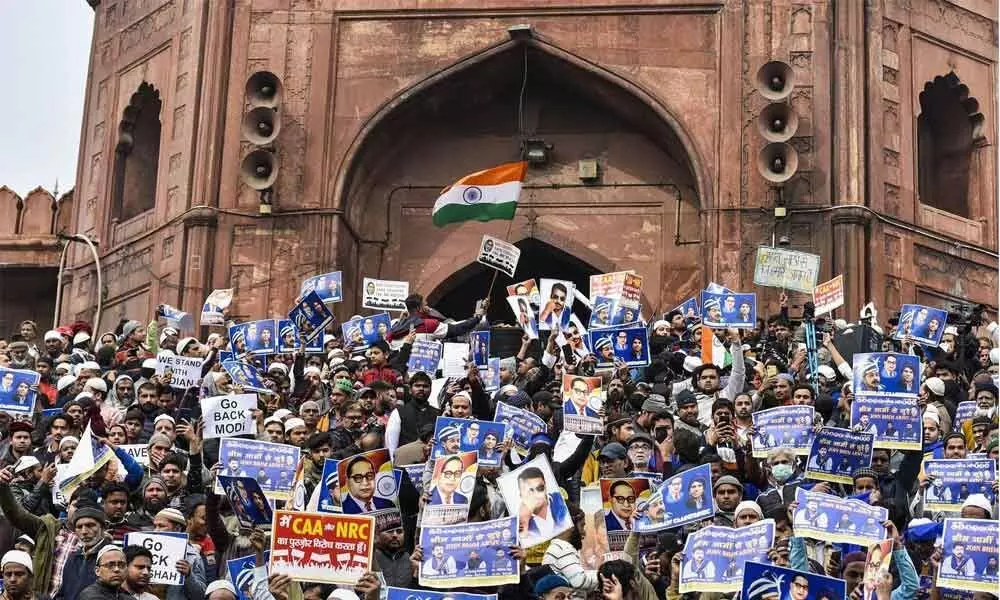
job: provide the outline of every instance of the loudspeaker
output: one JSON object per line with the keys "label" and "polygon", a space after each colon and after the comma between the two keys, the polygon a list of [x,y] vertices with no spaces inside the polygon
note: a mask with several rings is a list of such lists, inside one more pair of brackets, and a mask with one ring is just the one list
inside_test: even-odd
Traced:
{"label": "loudspeaker", "polygon": [[794,136],[798,126],[798,119],[797,115],[789,104],[785,102],[768,104],[761,112],[757,120],[758,130],[762,137],[769,142],[786,142]]}
{"label": "loudspeaker", "polygon": [[761,95],[771,101],[783,100],[789,96],[794,86],[794,74],[790,65],[781,61],[770,61],[762,66],[757,72],[755,87]]}
{"label": "loudspeaker", "polygon": [[246,139],[255,145],[261,146],[271,144],[276,138],[280,130],[280,121],[277,117],[277,110],[267,107],[257,107],[248,112],[245,116],[242,125],[243,134]]}
{"label": "loudspeaker", "polygon": [[251,107],[264,107],[275,108],[280,104],[280,100],[282,88],[280,80],[276,75],[268,71],[257,71],[248,78],[246,85],[246,97]]}
{"label": "loudspeaker", "polygon": [[759,152],[757,162],[758,170],[765,180],[774,185],[780,185],[787,181],[795,174],[798,164],[798,154],[789,143],[769,143]]}
{"label": "loudspeaker", "polygon": [[264,190],[270,188],[275,182],[278,171],[277,161],[273,152],[263,149],[257,149],[248,154],[242,161],[240,171],[241,180],[250,187],[257,190]]}

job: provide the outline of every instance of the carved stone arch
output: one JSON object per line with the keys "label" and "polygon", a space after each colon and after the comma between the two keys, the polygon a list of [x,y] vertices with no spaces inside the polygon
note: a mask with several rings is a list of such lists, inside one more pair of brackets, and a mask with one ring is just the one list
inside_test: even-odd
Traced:
{"label": "carved stone arch", "polygon": [[124,221],[153,208],[155,204],[161,135],[161,118],[162,102],[159,91],[150,83],[143,81],[132,95],[128,105],[123,109],[115,148],[114,169],[112,181],[112,218],[117,221]]}
{"label": "carved stone arch", "polygon": [[0,235],[14,235],[17,231],[20,213],[23,206],[23,202],[19,195],[5,185],[0,187]]}
{"label": "carved stone arch", "polygon": [[47,235],[52,233],[51,229],[55,207],[55,199],[49,191],[41,187],[37,187],[24,198],[24,206],[21,216],[19,233],[29,235]]}
{"label": "carved stone arch", "polygon": [[925,83],[923,91],[919,94],[920,114],[917,119],[918,157],[918,191],[922,203],[968,218],[973,218],[970,197],[970,172],[973,152],[985,142],[984,121],[979,102],[953,71]]}

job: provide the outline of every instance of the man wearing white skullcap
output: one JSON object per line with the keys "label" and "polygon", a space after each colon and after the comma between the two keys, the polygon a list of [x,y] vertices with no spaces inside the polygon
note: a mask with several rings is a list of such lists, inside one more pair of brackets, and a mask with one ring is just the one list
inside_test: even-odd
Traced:
{"label": "man wearing white skullcap", "polygon": [[970,519],[992,519],[995,513],[993,505],[985,495],[980,493],[969,495],[967,499],[963,502],[961,510],[961,518]]}
{"label": "man wearing white skullcap", "polygon": [[0,561],[0,572],[2,572],[5,598],[16,599],[24,598],[31,599],[37,597],[32,593],[33,581],[33,562],[31,556],[25,552],[17,550],[12,550],[5,553]]}
{"label": "man wearing white skullcap", "polygon": [[235,587],[229,582],[223,579],[219,579],[210,583],[206,589],[207,600],[236,600],[238,596]]}

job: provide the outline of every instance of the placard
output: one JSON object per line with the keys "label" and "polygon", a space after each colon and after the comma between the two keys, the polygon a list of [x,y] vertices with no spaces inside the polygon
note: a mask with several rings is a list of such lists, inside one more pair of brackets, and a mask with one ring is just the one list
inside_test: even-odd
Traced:
{"label": "placard", "polygon": [[340,460],[327,458],[324,462],[324,465],[319,482],[317,484],[317,504],[316,509],[320,512],[333,512],[338,513],[342,512],[340,505],[339,464]]}
{"label": "placard", "polygon": [[602,499],[602,512],[609,541],[610,551],[624,551],[625,543],[633,528],[636,506],[641,502],[648,502],[651,496],[651,483],[648,479],[640,478],[619,478],[617,479],[601,479],[599,483]]}
{"label": "placard", "polygon": [[918,357],[906,354],[878,352],[880,353],[857,353],[853,355],[853,390],[855,397],[860,396],[904,397],[915,398],[920,392],[920,366]]}
{"label": "placard", "polygon": [[774,541],[774,519],[767,519],[739,528],[709,526],[696,530],[688,536],[684,547],[678,593],[701,592],[728,593],[740,590],[746,561],[767,562],[767,554]]}
{"label": "placard", "polygon": [[944,524],[942,536],[943,544],[942,560],[938,571],[937,586],[990,593],[995,594],[1000,584],[996,562],[1000,546],[998,546],[998,528],[995,520],[985,519],[957,519],[949,518],[944,520]]}
{"label": "placard", "polygon": [[932,347],[938,347],[947,323],[947,311],[931,307],[915,304],[904,304],[900,310],[899,323],[894,334],[894,339],[900,340],[909,335],[912,340],[918,343]]}
{"label": "placard", "polygon": [[449,592],[445,593],[428,590],[415,590],[393,587],[390,586],[386,588],[387,592],[385,600],[497,600],[497,594],[474,594],[458,592]]}
{"label": "placard", "polygon": [[573,526],[572,518],[546,455],[542,454],[522,464],[516,469],[497,477],[497,484],[510,512],[517,515],[515,539],[519,539],[522,547],[534,546],[553,538]]}
{"label": "placard", "polygon": [[[238,595],[236,600],[253,600],[251,589],[253,581],[253,572],[256,567],[256,555],[252,554],[227,561],[227,569],[229,576],[229,580],[233,583]],[[266,574],[271,551],[267,550],[264,553],[264,559],[265,563],[263,566]]]}
{"label": "placard", "polygon": [[262,380],[258,371],[253,365],[240,361],[235,360],[231,361],[222,361],[222,366],[231,377],[235,385],[241,386],[244,390],[248,390],[266,394],[273,394],[274,392],[267,387]]}
{"label": "placard", "polygon": [[748,560],[745,564],[740,597],[750,600],[793,599],[801,598],[818,599],[825,598],[841,600],[847,597],[845,580]]}
{"label": "placard", "polygon": [[513,277],[517,267],[521,251],[518,247],[505,241],[485,234],[482,239],[478,256],[476,262],[497,270]]}
{"label": "placard", "polygon": [[474,490],[477,470],[477,452],[462,452],[457,454],[441,456],[435,459],[430,484],[430,498],[423,508],[421,526],[451,525],[467,521],[471,498]]}
{"label": "placard", "polygon": [[363,317],[359,316],[351,319],[341,325],[344,340],[354,350],[366,348],[380,339],[384,339],[391,328],[391,320],[387,312]]}
{"label": "placard", "polygon": [[[223,471],[219,474],[235,477],[254,477],[260,485],[266,497],[270,499],[286,500],[290,497],[294,475],[300,458],[300,448],[291,445],[236,438],[221,438],[219,446],[219,461],[223,466]],[[216,482],[215,493],[222,494],[222,488]]]}
{"label": "placard", "polygon": [[162,304],[160,307],[161,314],[168,326],[172,327],[180,331],[191,331],[194,329],[193,320],[190,314],[186,312],[167,304]]}
{"label": "placard", "polygon": [[701,293],[701,320],[705,326],[717,328],[756,329],[756,293],[725,293],[713,294],[706,290]]}
{"label": "placard", "polygon": [[507,423],[511,430],[512,441],[516,449],[523,454],[527,453],[530,446],[531,437],[537,433],[547,432],[547,423],[535,413],[498,401],[495,411],[495,421]]}
{"label": "placard", "polygon": [[530,339],[538,339],[538,333],[539,327],[535,312],[532,307],[528,296],[508,296],[507,301],[514,315],[516,324],[527,334]]}
{"label": "placard", "polygon": [[251,477],[230,477],[223,475],[218,475],[218,481],[233,510],[234,515],[242,527],[251,528],[256,525],[263,525],[272,523],[272,510],[257,480]]}
{"label": "placard", "polygon": [[40,379],[40,374],[34,371],[4,368],[0,366],[0,411],[15,417],[32,415],[37,394],[33,388],[38,386]]}
{"label": "placard", "polygon": [[364,573],[371,570],[375,531],[374,517],[366,515],[356,515],[300,512],[276,510],[274,514],[269,573],[287,575],[296,581],[351,585],[353,586]]}
{"label": "placard", "polygon": [[184,583],[184,577],[176,568],[176,562],[185,559],[188,537],[187,533],[163,532],[133,532],[125,534],[124,546],[138,545],[148,549],[153,556],[150,583],[154,585],[180,585]]}
{"label": "placard", "polygon": [[603,396],[600,377],[587,377],[564,374],[562,380],[563,412],[564,430],[576,433],[592,434],[601,435],[604,431],[604,421],[601,415]]}
{"label": "placard", "polygon": [[574,292],[575,286],[571,281],[542,278],[540,282],[540,309],[538,315],[538,330],[553,330],[560,331],[570,326],[570,317],[572,313],[572,307],[575,296]]}
{"label": "placard", "polygon": [[397,310],[402,311],[406,310],[405,300],[409,295],[409,282],[403,281],[383,280],[365,277],[363,281],[363,307],[376,310]]}
{"label": "placard", "polygon": [[656,489],[648,502],[637,505],[637,515],[634,522],[634,530],[638,532],[654,532],[673,528],[693,522],[712,518],[716,511],[711,485],[711,466],[706,464],[682,472],[667,479]]}
{"label": "placard", "polygon": [[874,435],[874,447],[907,450],[922,450],[922,418],[917,397],[891,397],[876,395],[861,395],[855,397],[851,405],[851,418],[850,422],[852,429]]}
{"label": "placard", "polygon": [[871,466],[874,436],[869,433],[862,433],[840,428],[824,427],[815,437],[809,456],[805,476],[815,480],[849,484],[853,483],[852,473],[859,468]]}
{"label": "placard", "polygon": [[793,526],[797,535],[835,543],[855,544],[865,546],[878,542],[886,537],[886,528],[881,524],[888,519],[888,512],[886,508],[871,505],[859,499],[843,498],[830,494],[808,491],[801,487],[796,489],[796,500],[798,506],[793,516]]}
{"label": "placard", "polygon": [[203,439],[212,439],[245,435],[256,435],[256,422],[254,418],[253,411],[257,409],[257,394],[230,394],[205,398],[200,401],[204,424]]}
{"label": "placard", "polygon": [[766,246],[760,246],[757,251],[754,276],[754,285],[778,288],[806,293],[812,293],[817,283],[821,259],[820,255]]}
{"label": "placard", "polygon": [[685,320],[696,320],[700,319],[701,312],[698,297],[691,297],[673,309],[673,311],[679,311]]}
{"label": "placard", "polygon": [[794,406],[782,406],[752,413],[752,421],[757,433],[752,437],[753,451],[753,458],[767,458],[770,450],[780,447],[793,450],[796,455],[808,456],[813,442],[813,427],[815,416],[814,407],[810,406],[792,405]]}
{"label": "placard", "polygon": [[979,493],[984,494],[991,503],[995,502],[992,484],[996,479],[996,462],[990,458],[972,459],[968,458],[962,459],[926,459],[923,463],[924,472],[930,482],[924,490],[924,510],[960,513],[963,502],[969,495]]}
{"label": "placard", "polygon": [[180,356],[168,351],[160,351],[157,356],[156,375],[163,377],[170,373],[170,387],[179,390],[186,390],[192,387],[199,387],[202,377],[202,369],[203,359],[198,357],[188,357]]}
{"label": "placard", "polygon": [[480,376],[483,386],[485,392],[495,392],[500,389],[500,357],[494,357],[488,359],[486,367],[479,367]]}
{"label": "placard", "polygon": [[215,289],[208,296],[203,304],[200,324],[203,326],[221,326],[225,324],[225,311],[231,303],[233,296],[233,288]]}
{"label": "placard", "polygon": [[[423,556],[419,571],[419,584],[424,587],[443,589],[492,586],[518,583],[520,579],[520,562],[512,557],[510,547],[518,544],[517,517],[506,517],[498,520],[457,525],[422,527],[420,531],[420,540]],[[521,545],[525,544],[522,538]]]}
{"label": "placard", "polygon": [[338,466],[338,480],[340,487],[340,504],[344,514],[367,514],[396,509],[398,505],[398,487],[388,449],[382,448],[361,453],[339,461]]}
{"label": "placard", "polygon": [[646,327],[634,324],[623,325],[587,332],[589,347],[593,349],[597,362],[596,366],[600,368],[613,367],[616,360],[624,362],[626,366],[635,367],[647,366],[650,364],[648,334]]}
{"label": "placard", "polygon": [[288,317],[301,337],[305,339],[306,343],[313,341],[318,336],[322,336],[328,326],[334,322],[334,317],[324,302],[315,291],[310,291],[298,300],[289,312]]}
{"label": "placard", "polygon": [[441,364],[442,374],[445,378],[451,378],[460,379],[466,376],[466,366],[468,362],[469,350],[469,344],[453,342],[444,342],[442,352],[442,360]]}
{"label": "placard", "polygon": [[342,271],[336,271],[307,278],[302,283],[300,289],[300,296],[303,296],[310,292],[315,292],[324,304],[341,302],[343,298],[342,287]]}
{"label": "placard", "polygon": [[817,285],[813,291],[813,300],[815,307],[815,317],[826,314],[844,305],[845,298],[844,291],[844,282],[843,275],[839,275],[828,281]]}
{"label": "placard", "polygon": [[407,364],[407,368],[410,373],[423,372],[433,377],[437,370],[441,359],[442,351],[442,343],[434,340],[422,340],[418,339],[413,342]]}
{"label": "placard", "polygon": [[486,367],[488,363],[490,350],[491,336],[491,332],[487,330],[478,330],[469,333],[469,356],[477,368]]}
{"label": "placard", "polygon": [[527,280],[506,286],[506,291],[508,296],[526,296],[532,305],[538,306],[540,302],[540,293],[535,279],[529,279]]}
{"label": "placard", "polygon": [[435,422],[434,443],[431,456],[433,458],[470,451],[477,452],[478,462],[479,467],[495,468],[500,466],[502,457],[501,446],[511,434],[507,423],[448,417],[437,417]]}

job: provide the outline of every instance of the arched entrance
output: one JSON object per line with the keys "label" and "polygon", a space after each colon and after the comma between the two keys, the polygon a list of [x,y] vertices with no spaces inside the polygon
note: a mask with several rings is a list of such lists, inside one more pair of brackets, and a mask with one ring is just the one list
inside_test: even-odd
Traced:
{"label": "arched entrance", "polygon": [[[711,190],[690,141],[662,102],[621,76],[539,39],[526,42],[503,42],[463,60],[402,92],[372,116],[351,145],[338,174],[335,194],[352,231],[339,237],[339,256],[345,257],[345,297],[356,297],[362,276],[409,280],[411,291],[423,293],[443,313],[458,317],[472,310],[467,296],[484,293],[492,275],[471,263],[483,234],[525,242],[521,265],[527,277],[556,276],[578,280],[584,291],[589,273],[631,269],[644,275],[649,306],[658,309],[663,294],[693,293],[702,284],[703,247],[676,243],[676,239],[701,239],[700,206]],[[431,208],[439,190],[466,173],[521,158],[519,131],[552,146],[549,162],[531,167],[514,222],[469,223],[437,229],[431,223]],[[596,160],[600,168],[597,180],[580,179],[580,161]],[[494,311],[505,309],[498,299],[508,279],[501,275],[494,292]],[[527,240],[544,240],[548,248]]]}

